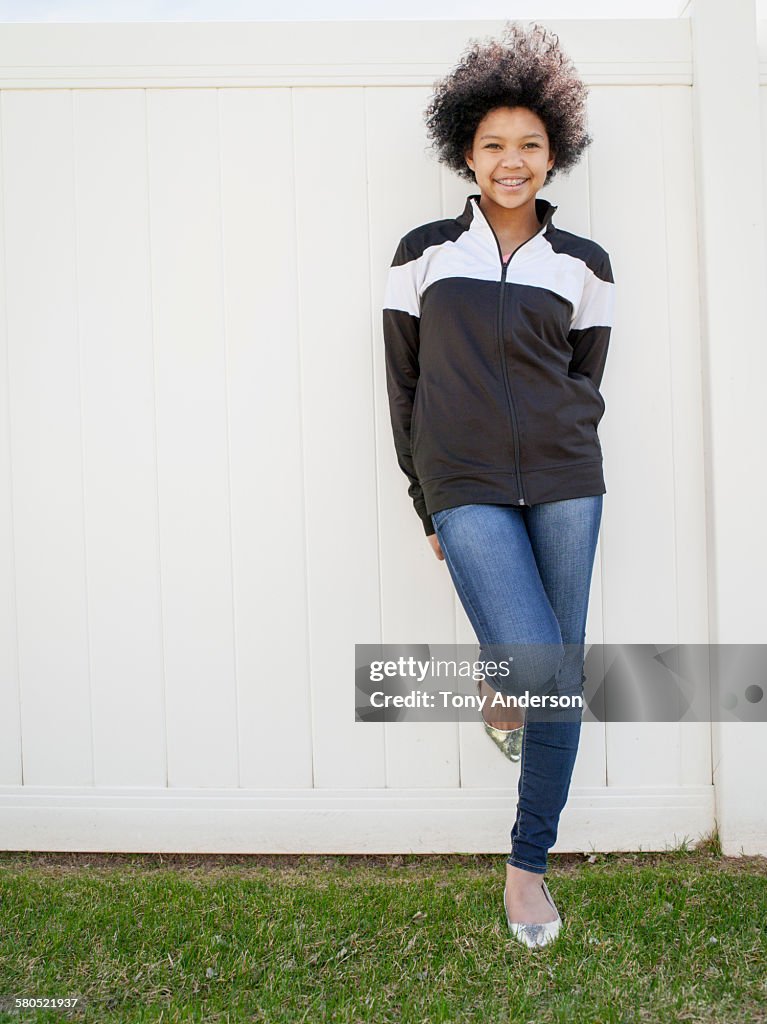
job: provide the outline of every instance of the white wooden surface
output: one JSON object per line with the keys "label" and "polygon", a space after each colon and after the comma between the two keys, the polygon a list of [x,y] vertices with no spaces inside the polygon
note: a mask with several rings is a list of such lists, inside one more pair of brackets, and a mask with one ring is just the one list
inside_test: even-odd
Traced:
{"label": "white wooden surface", "polygon": [[[353,722],[353,643],[471,642],[475,639],[447,575],[423,537],[394,456],[386,400],[380,317],[385,273],[398,238],[414,224],[459,213],[471,187],[440,167],[425,149],[422,114],[433,80],[452,65],[469,37],[497,32],[501,22],[330,24],[7,26],[0,30],[2,265],[0,480],[0,845],[7,849],[329,852],[507,850],[519,776],[474,724],[364,725]],[[558,206],[557,225],[595,238],[610,252],[619,295],[600,426],[608,486],[587,631],[587,642],[707,642],[708,622],[698,211],[694,182],[692,59],[689,22],[551,22],[589,83],[593,145],[578,168],[543,191]],[[556,850],[657,849],[707,833],[715,824],[709,725],[586,724]]]}
{"label": "white wooden surface", "polygon": [[[767,58],[767,23],[759,26],[759,46],[753,45],[754,12],[751,0],[735,0],[724,23],[716,0],[703,0],[693,29],[693,50],[697,72],[695,131],[701,155],[696,184],[702,221],[706,227],[702,266],[703,343],[706,391],[706,458],[708,470],[709,577],[712,641],[723,644],[753,644],[765,641],[764,606],[761,583],[767,576],[767,555],[762,512],[767,502],[767,479],[763,470],[767,415],[763,384],[767,371],[763,306],[767,295],[767,248],[764,191],[767,169],[766,134],[762,132]],[[716,812],[725,853],[767,853],[767,804],[757,782],[767,774],[767,724],[716,721],[712,730]],[[744,142],[737,200],[729,207],[723,200],[716,165],[722,155],[722,119]],[[730,55],[728,63],[714,58],[723,53]]]}

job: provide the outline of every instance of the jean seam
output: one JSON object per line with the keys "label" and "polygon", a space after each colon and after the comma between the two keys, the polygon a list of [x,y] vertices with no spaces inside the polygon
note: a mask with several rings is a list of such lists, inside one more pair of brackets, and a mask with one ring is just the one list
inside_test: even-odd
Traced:
{"label": "jean seam", "polygon": [[[513,866],[520,864],[535,869],[540,872],[540,865],[525,861],[520,858],[515,857],[515,855],[511,854],[509,859],[507,859],[507,863],[509,863]],[[544,871],[540,873],[544,873],[545,873],[546,869],[544,867]]]}
{"label": "jean seam", "polygon": [[[460,589],[459,597],[463,596],[471,609],[483,633],[487,635],[490,631],[484,618],[476,608],[467,591],[464,585],[462,576],[454,565],[450,556],[447,546],[443,546],[443,553],[449,565],[454,571],[453,577],[456,582],[456,587]],[[436,527],[440,544],[442,539],[439,535],[439,529]],[[479,641],[479,634],[477,638]]]}
{"label": "jean seam", "polygon": [[[440,522],[440,527],[451,518],[453,514],[459,511],[462,506],[452,506],[445,510],[437,510],[439,511],[432,514],[433,515],[438,515],[440,511],[445,511],[447,514],[443,516]],[[432,522],[436,529],[437,527],[436,522]]]}
{"label": "jean seam", "polygon": [[[517,839],[522,831],[523,813],[523,809],[522,802],[524,790],[524,774],[526,751],[528,735],[528,729],[524,728],[523,737],[520,767],[520,777],[517,822]],[[510,855],[514,858],[514,842],[512,842],[512,849]],[[526,862],[520,860],[521,864]]]}

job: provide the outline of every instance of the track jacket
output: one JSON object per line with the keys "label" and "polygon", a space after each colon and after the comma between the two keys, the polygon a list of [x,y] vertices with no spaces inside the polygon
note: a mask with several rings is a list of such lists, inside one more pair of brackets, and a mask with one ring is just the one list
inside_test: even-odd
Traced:
{"label": "track jacket", "polygon": [[498,239],[479,205],[480,194],[469,195],[461,216],[434,221],[412,229],[400,240],[388,272],[383,309],[383,329],[388,400],[398,463],[410,482],[408,491],[427,535],[435,533],[430,516],[437,511],[465,503],[491,503],[521,506],[606,492],[597,426],[606,408],[600,390],[613,316],[615,287],[608,253],[594,241],[554,227],[552,216],[558,207],[537,196],[535,201],[540,231],[516,248],[504,265]]}

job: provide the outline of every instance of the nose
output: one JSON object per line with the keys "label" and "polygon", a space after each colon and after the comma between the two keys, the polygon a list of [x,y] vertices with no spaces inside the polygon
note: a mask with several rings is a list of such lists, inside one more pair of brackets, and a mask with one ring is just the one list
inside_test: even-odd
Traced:
{"label": "nose", "polygon": [[523,164],[521,151],[517,150],[513,150],[506,154],[505,153],[501,163],[507,167],[517,167]]}

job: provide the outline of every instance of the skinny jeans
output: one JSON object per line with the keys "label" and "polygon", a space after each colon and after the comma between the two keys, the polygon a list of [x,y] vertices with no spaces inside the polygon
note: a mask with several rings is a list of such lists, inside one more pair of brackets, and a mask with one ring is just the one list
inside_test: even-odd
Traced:
{"label": "skinny jeans", "polygon": [[[483,651],[489,650],[488,667],[501,650],[530,651],[529,660],[517,657],[517,664],[528,667],[532,692],[545,690],[540,681],[548,678],[556,695],[583,695],[585,634],[590,584],[602,512],[602,494],[524,506],[492,504],[465,504],[438,511],[430,515],[456,591]],[[511,849],[507,863],[540,874],[546,873],[548,852],[556,840],[560,815],[567,799],[581,731],[582,708],[558,712],[530,707],[526,709],[520,765],[516,819],[511,830]],[[491,671],[484,673],[487,684],[498,692],[519,694],[509,680]]]}

